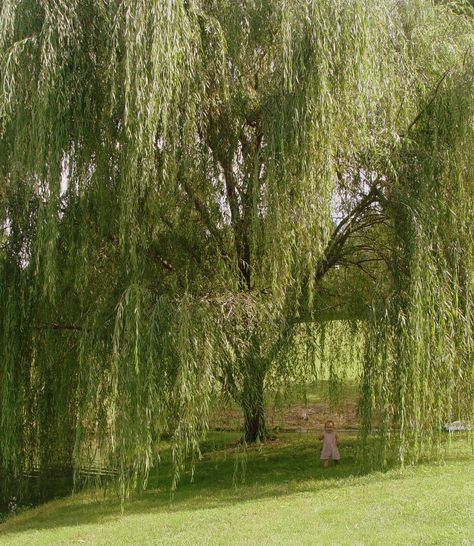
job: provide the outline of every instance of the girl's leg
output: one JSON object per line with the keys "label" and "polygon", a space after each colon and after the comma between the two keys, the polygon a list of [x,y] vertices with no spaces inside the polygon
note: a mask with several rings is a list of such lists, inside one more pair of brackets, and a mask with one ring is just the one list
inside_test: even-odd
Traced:
{"label": "girl's leg", "polygon": [[327,468],[329,464],[329,459],[324,459],[323,462],[324,467],[326,467]]}

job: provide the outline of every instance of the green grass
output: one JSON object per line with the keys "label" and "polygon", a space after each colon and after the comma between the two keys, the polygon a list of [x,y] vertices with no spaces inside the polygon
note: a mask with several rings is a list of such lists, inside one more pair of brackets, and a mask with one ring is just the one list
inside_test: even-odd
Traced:
{"label": "green grass", "polygon": [[198,464],[194,482],[187,473],[172,501],[169,494],[170,470],[166,458],[158,473],[152,476],[150,490],[128,502],[122,516],[119,501],[109,498],[99,501],[92,492],[54,501],[10,518],[0,526],[0,544],[48,545],[71,544],[111,545],[174,544],[474,544],[474,458],[465,443],[454,440],[444,464],[419,466],[355,476],[354,438],[344,437],[341,447],[342,461],[338,467],[322,469],[319,459],[319,446],[313,436],[292,434],[261,448],[252,448],[244,455],[235,448],[236,433],[213,434],[206,443],[203,460]]}
{"label": "green grass", "polygon": [[[330,402],[334,396],[335,401],[357,402],[359,395],[359,387],[356,379],[347,379],[343,381],[331,383],[329,380],[322,379],[318,381],[308,384],[296,384],[286,388],[283,396],[282,403],[288,405],[305,403],[310,404]],[[269,402],[275,401],[275,393],[269,392]]]}

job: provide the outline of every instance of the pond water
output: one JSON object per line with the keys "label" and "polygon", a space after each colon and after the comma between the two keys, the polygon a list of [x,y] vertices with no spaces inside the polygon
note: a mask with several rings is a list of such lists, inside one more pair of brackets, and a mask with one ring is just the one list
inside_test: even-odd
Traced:
{"label": "pond water", "polygon": [[116,473],[104,467],[96,466],[87,466],[80,470],[75,485],[74,481],[74,472],[72,467],[58,467],[41,471],[36,469],[17,478],[0,473],[0,523],[12,512],[37,505],[56,498],[70,495],[74,488],[79,489],[91,480],[106,481]]}

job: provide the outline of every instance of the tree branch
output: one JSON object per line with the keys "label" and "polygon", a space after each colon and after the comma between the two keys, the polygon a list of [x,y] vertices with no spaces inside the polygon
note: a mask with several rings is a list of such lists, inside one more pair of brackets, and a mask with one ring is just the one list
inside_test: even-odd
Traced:
{"label": "tree branch", "polygon": [[[322,278],[326,274],[329,269],[335,265],[342,249],[350,234],[360,229],[355,226],[361,217],[373,202],[377,201],[377,193],[374,186],[370,191],[354,208],[348,215],[339,222],[332,234],[316,273],[316,282]],[[369,223],[363,226],[368,227]]]}
{"label": "tree branch", "polygon": [[193,191],[189,185],[185,180],[181,180],[181,184],[187,195],[193,204],[202,222],[216,241],[219,247],[221,255],[225,260],[230,260],[231,258],[225,250],[225,246],[223,242],[221,234],[215,225],[214,226],[209,215],[208,211],[199,198]]}
{"label": "tree branch", "polygon": [[63,330],[67,330],[82,331],[82,327],[73,324],[51,323],[39,323],[38,325],[34,325],[33,328],[38,329],[44,329]]}
{"label": "tree branch", "polygon": [[413,127],[430,107],[435,100],[438,92],[443,82],[451,70],[451,67],[445,71],[441,77],[437,82],[431,98],[425,106],[421,109],[413,120],[409,125],[405,131],[400,134],[400,137],[403,138],[407,136],[407,135]]}

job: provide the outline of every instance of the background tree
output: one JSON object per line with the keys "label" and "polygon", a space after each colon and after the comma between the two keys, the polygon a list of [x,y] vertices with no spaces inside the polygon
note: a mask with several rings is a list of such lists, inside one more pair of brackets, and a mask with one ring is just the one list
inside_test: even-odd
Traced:
{"label": "background tree", "polygon": [[[373,410],[383,413],[383,446],[391,447],[390,430],[400,430],[396,443],[401,458],[416,458],[425,441],[435,442],[442,421],[472,409],[472,158],[472,20],[466,4],[459,11],[423,0],[411,2],[359,0],[352,2],[181,0],[172,1],[4,1],[0,13],[0,150],[1,214],[5,242],[1,251],[1,431],[0,465],[14,474],[29,466],[79,465],[98,448],[119,469],[123,494],[130,484],[144,485],[164,432],[171,434],[178,478],[187,451],[195,453],[207,425],[208,404],[219,385],[244,407],[246,441],[264,439],[263,388],[276,373],[289,373],[295,324],[322,319],[330,306],[339,310],[331,316],[368,320],[362,408],[367,433]],[[329,289],[351,294],[353,280],[360,289],[350,305],[327,295]]]}

